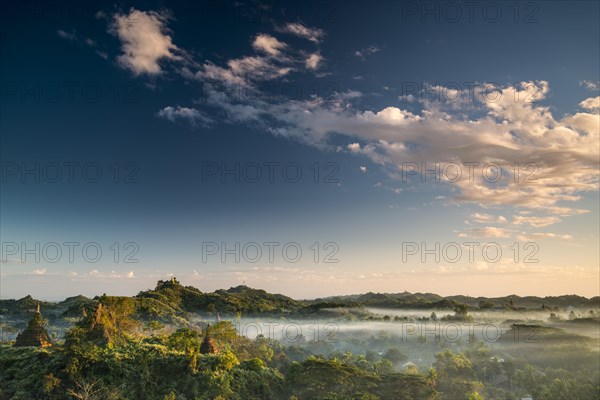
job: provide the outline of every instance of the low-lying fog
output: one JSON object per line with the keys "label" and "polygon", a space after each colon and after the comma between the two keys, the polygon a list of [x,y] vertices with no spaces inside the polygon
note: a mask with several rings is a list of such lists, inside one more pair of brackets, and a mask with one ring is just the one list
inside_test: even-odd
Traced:
{"label": "low-lying fog", "polygon": [[[591,320],[579,322],[569,320],[572,311],[556,311],[550,320],[550,311],[474,311],[468,313],[469,320],[452,320],[454,312],[447,310],[399,310],[370,308],[366,309],[339,309],[325,310],[328,317],[307,319],[295,318],[286,319],[252,318],[243,318],[232,320],[239,334],[253,339],[260,335],[280,341],[284,346],[297,346],[308,350],[313,354],[329,355],[349,351],[355,354],[375,353],[380,356],[391,348],[396,347],[407,356],[402,365],[412,364],[426,368],[434,362],[436,353],[446,348],[460,352],[474,342],[483,342],[491,349],[492,353],[503,359],[519,359],[535,362],[538,352],[564,360],[556,362],[556,367],[577,365],[580,361],[595,368],[600,341],[600,324]],[[576,318],[589,318],[590,309],[573,309]],[[550,329],[546,331],[528,327],[513,329],[512,324],[535,325]],[[540,366],[550,362],[543,357],[536,360]],[[436,314],[437,321],[431,319],[432,313]],[[590,339],[583,341],[582,335]],[[594,310],[596,317],[600,310]]]}
{"label": "low-lying fog", "polygon": [[[239,333],[252,339],[260,334],[270,338],[290,342],[301,333],[305,340],[333,340],[340,334],[362,332],[384,332],[401,337],[420,337],[421,333],[433,339],[435,333],[440,334],[451,343],[457,342],[452,338],[458,334],[463,341],[469,341],[469,334],[474,334],[477,339],[493,343],[495,336],[506,333],[513,324],[532,324],[559,328],[563,330],[596,339],[600,339],[600,324],[589,323],[583,324],[568,321],[571,310],[553,312],[555,318],[550,321],[550,311],[474,311],[467,313],[473,319],[468,321],[445,320],[445,318],[454,316],[454,312],[447,310],[413,310],[368,308],[360,310],[362,314],[368,314],[370,318],[357,319],[349,321],[345,313],[347,309],[337,309],[327,310],[332,314],[339,314],[327,318],[299,319],[243,318],[233,321]],[[573,309],[575,315],[579,318],[589,317],[589,309]],[[433,312],[437,315],[435,321],[430,318]],[[594,310],[595,315],[599,314],[600,310]],[[390,318],[384,320],[385,315]]]}

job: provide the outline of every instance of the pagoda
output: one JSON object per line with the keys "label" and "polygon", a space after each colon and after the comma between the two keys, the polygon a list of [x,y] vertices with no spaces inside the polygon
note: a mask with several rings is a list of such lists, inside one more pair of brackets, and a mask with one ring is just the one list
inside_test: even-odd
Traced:
{"label": "pagoda", "polygon": [[214,354],[218,353],[218,349],[211,336],[210,337],[209,331],[210,325],[208,325],[204,339],[200,347],[200,353],[203,354]]}
{"label": "pagoda", "polygon": [[40,347],[48,347],[52,346],[49,336],[43,325],[43,321],[40,310],[40,305],[38,303],[36,312],[30,321],[27,328],[17,336],[15,344],[16,347],[25,347],[29,346]]}

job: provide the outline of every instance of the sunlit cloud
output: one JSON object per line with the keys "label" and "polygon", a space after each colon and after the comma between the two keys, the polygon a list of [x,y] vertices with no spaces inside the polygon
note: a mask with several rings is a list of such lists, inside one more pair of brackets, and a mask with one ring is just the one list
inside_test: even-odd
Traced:
{"label": "sunlit cloud", "polygon": [[115,13],[109,30],[120,39],[122,46],[122,54],[116,58],[120,66],[131,71],[136,75],[145,74],[153,75],[162,73],[162,69],[159,62],[163,60],[182,60],[181,56],[177,55],[178,47],[173,43],[168,31],[166,24],[170,18],[169,14],[152,11],[141,11],[133,8],[127,13]]}

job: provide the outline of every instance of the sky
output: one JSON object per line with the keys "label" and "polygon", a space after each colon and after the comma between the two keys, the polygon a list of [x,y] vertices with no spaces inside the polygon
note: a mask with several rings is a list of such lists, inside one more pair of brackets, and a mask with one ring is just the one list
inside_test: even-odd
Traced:
{"label": "sky", "polygon": [[600,9],[597,1],[497,2],[257,2],[48,2],[3,3],[0,30],[0,243],[0,298],[32,297],[55,300],[79,294],[133,295],[171,277],[207,292],[243,284],[299,298],[370,292],[424,292],[478,296],[578,294],[589,297],[600,295],[599,215],[600,99]]}

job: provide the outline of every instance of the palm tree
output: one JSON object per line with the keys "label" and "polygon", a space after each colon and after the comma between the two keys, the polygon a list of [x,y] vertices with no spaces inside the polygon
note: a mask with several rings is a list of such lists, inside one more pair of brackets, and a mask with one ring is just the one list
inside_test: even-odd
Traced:
{"label": "palm tree", "polygon": [[438,377],[437,370],[433,367],[432,367],[428,370],[427,377],[427,384],[433,387],[435,387],[437,383]]}

